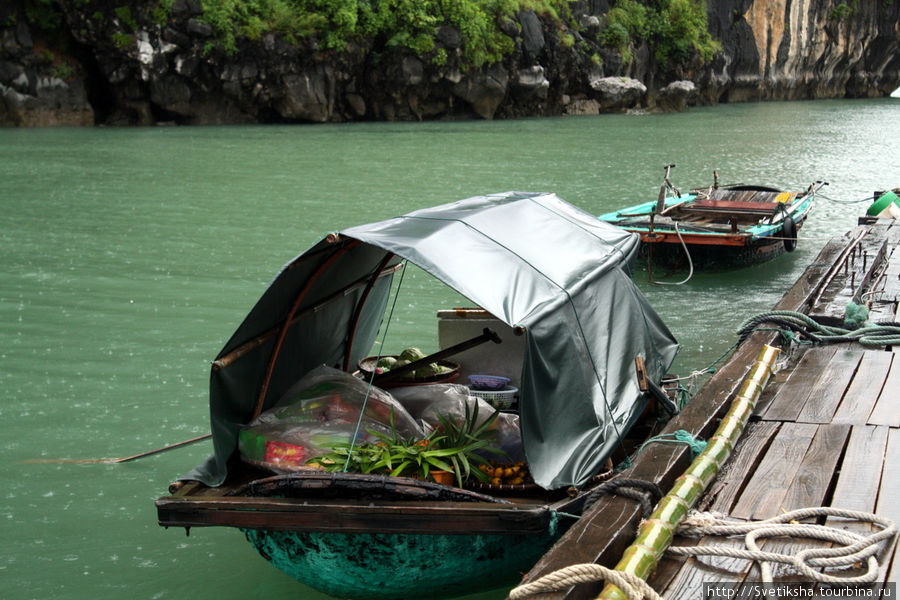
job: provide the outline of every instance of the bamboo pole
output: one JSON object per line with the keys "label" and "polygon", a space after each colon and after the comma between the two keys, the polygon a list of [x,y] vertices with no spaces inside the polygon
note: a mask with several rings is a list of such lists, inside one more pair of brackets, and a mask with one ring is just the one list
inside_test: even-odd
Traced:
{"label": "bamboo pole", "polygon": [[[635,575],[645,580],[653,573],[665,551],[671,543],[678,527],[715,477],[722,466],[728,458],[754,410],[755,404],[773,372],[773,366],[780,349],[767,345],[762,349],[725,416],[708,442],[706,448],[674,483],[667,495],[660,500],[652,514],[640,525],[636,539],[630,547],[625,550],[615,570]],[[596,600],[627,600],[626,594],[618,587],[608,583]]]}

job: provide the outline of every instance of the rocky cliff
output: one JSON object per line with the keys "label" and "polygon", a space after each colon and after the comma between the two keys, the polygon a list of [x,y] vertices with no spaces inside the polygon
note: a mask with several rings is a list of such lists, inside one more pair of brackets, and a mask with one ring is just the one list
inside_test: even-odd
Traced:
{"label": "rocky cliff", "polygon": [[58,0],[59,21],[53,28],[26,13],[24,0],[0,4],[0,126],[179,123],[318,122],[529,116],[594,113],[629,110],[679,110],[688,105],[736,101],[887,96],[900,85],[900,0],[724,0],[707,3],[708,30],[722,47],[707,63],[698,56],[662,63],[648,41],[634,40],[626,47],[611,47],[605,34],[611,1],[593,0],[573,3],[565,20],[523,11],[501,23],[512,49],[501,62],[476,68],[464,66],[461,31],[446,24],[435,31],[435,43],[447,60],[435,61],[401,48],[389,48],[375,40],[355,41],[338,50],[325,48],[312,35],[291,42],[275,33],[237,41],[227,52],[206,19],[199,1],[175,0],[163,13],[138,0]]}

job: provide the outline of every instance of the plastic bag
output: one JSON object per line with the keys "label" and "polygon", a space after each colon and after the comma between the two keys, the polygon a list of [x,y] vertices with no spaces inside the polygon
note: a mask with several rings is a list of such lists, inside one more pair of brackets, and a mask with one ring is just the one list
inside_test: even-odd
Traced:
{"label": "plastic bag", "polygon": [[[439,417],[444,416],[458,424],[465,420],[466,404],[471,414],[477,404],[478,412],[476,427],[495,414],[495,408],[485,400],[469,395],[469,387],[457,384],[432,384],[429,385],[392,388],[392,394],[407,410],[412,415],[418,419],[423,428],[437,428],[440,424]],[[519,423],[519,414],[501,412],[488,430],[493,432],[496,436],[497,447],[504,451],[513,461],[524,460],[524,454]]]}
{"label": "plastic bag", "polygon": [[[455,384],[431,384],[427,385],[407,386],[392,388],[391,393],[415,419],[422,420],[423,414],[427,411],[432,415],[432,406],[444,407],[449,411],[458,411],[460,416],[463,417],[463,402],[469,398],[469,388],[463,385]],[[433,423],[429,419],[429,424],[437,424]]]}
{"label": "plastic bag", "polygon": [[[306,464],[309,459],[329,452],[335,445],[350,442],[356,432],[356,442],[378,441],[367,429],[390,435],[392,418],[395,431],[404,438],[421,440],[425,435],[424,431],[396,399],[380,388],[373,387],[345,372],[321,365],[308,373],[292,386],[276,404],[242,429],[239,434],[239,450],[243,460],[278,471],[288,471],[308,468]],[[361,422],[359,415],[365,405]]]}

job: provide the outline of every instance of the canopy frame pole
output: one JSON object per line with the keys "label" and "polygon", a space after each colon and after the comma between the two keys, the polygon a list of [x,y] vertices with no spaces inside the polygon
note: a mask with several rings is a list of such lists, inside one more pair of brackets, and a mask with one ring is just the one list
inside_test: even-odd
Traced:
{"label": "canopy frame pole", "polygon": [[[278,333],[279,327],[275,326],[244,343],[212,362],[212,370],[217,371],[228,366],[254,349],[262,345]],[[301,317],[320,310],[336,300],[359,288],[369,278],[360,278],[351,284],[337,291],[315,306],[308,307],[296,314],[290,323],[291,327],[297,324]],[[398,264],[381,272],[379,277],[384,277],[393,274],[402,267]]]}
{"label": "canopy frame pole", "polygon": [[363,308],[371,291],[389,262],[396,255],[391,252],[386,252],[386,254],[374,270],[369,278],[363,291],[361,297],[356,306],[348,329],[346,346],[343,367],[344,372],[350,372],[350,367],[351,355],[356,332]]}
{"label": "canopy frame pole", "polygon": [[250,420],[256,419],[261,414],[276,363],[284,342],[288,330],[296,312],[314,284],[329,267],[341,256],[356,246],[360,245],[359,241],[354,240],[350,243],[342,246],[335,250],[316,270],[308,279],[300,292],[295,299],[293,305],[283,321],[277,340],[272,350],[266,370],[260,386],[258,397]]}

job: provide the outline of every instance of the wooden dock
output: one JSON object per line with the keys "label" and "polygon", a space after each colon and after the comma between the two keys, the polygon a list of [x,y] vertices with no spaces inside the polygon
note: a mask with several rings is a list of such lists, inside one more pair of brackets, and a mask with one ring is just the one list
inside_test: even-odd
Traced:
{"label": "wooden dock", "polygon": [[[876,513],[900,524],[900,346],[870,349],[852,341],[825,345],[793,345],[781,357],[785,364],[769,384],[728,462],[706,491],[696,508],[748,520],[759,520],[799,508],[823,506]],[[840,325],[848,302],[868,305],[870,322],[900,321],[900,249],[900,222],[862,219],[860,225],[848,234],[830,241],[773,310],[800,311],[824,323]],[[596,563],[612,568],[633,539],[642,514],[637,501],[609,494],[591,506],[558,543],[522,579],[526,583],[575,563]],[[779,345],[780,333],[759,330],[742,343],[724,366],[716,372],[681,413],[668,424],[664,433],[685,430],[701,440],[712,434],[763,344]],[[702,584],[718,582],[729,587],[759,580],[759,570],[747,560],[731,558],[677,558],[666,556],[648,583],[667,600],[697,600]],[[691,462],[690,448],[684,444],[657,443],[647,445],[620,477],[652,481],[665,492]],[[900,576],[900,559],[893,544],[879,556],[881,582],[896,582]],[[577,600],[596,597],[603,584],[579,584],[567,590],[538,597]],[[815,542],[779,539],[766,541],[764,548],[779,552],[807,547]],[[676,536],[674,545],[744,544],[731,538],[689,539]],[[783,581],[804,581],[796,572],[778,568],[774,576]],[[841,527],[850,529],[867,527],[860,523],[836,521]]]}

